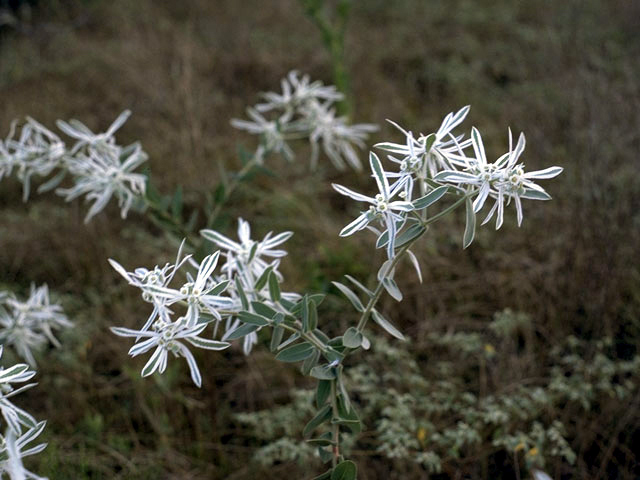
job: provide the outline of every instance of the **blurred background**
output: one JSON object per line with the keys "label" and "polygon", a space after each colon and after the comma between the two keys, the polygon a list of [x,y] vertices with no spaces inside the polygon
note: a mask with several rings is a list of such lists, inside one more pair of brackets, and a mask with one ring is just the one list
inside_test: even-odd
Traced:
{"label": "blurred background", "polygon": [[[472,109],[463,129],[476,125],[483,133],[490,157],[507,151],[507,126],[527,135],[526,165],[530,171],[560,164],[565,173],[544,185],[554,201],[525,204],[524,225],[518,229],[511,209],[502,230],[482,227],[472,247],[462,251],[463,214],[454,215],[431,230],[419,253],[425,281],[421,285],[409,265],[397,275],[406,300],[383,299],[383,310],[411,340],[403,344],[377,331],[371,370],[354,372],[352,380],[367,429],[351,446],[362,479],[531,479],[532,467],[541,466],[553,479],[639,479],[640,411],[638,345],[640,338],[640,3],[629,0],[507,1],[433,0],[353,0],[345,36],[344,66],[349,76],[352,121],[380,124],[370,143],[404,140],[384,119],[391,119],[416,132],[434,132],[445,114],[470,103]],[[61,336],[63,347],[38,354],[38,384],[15,402],[48,423],[45,434],[49,447],[26,463],[33,471],[53,479],[170,478],[210,479],[307,478],[324,471],[300,443],[302,427],[312,412],[303,410],[312,386],[294,368],[273,361],[265,338],[248,358],[237,345],[224,352],[197,352],[204,378],[202,390],[192,386],[184,362],[171,362],[165,376],[139,379],[144,360],[127,358],[128,342],[109,333],[109,325],[137,326],[149,314],[137,295],[106,263],[112,257],[127,267],[162,265],[175,257],[175,244],[140,213],[121,221],[114,204],[84,226],[85,207],[79,200],[67,204],[54,194],[34,195],[23,204],[19,182],[4,178],[0,185],[0,286],[25,295],[31,282],[49,284],[76,327]],[[103,131],[124,108],[134,113],[117,135],[121,144],[142,141],[158,189],[169,194],[182,184],[186,209],[195,207],[220,181],[220,168],[238,170],[237,145],[254,148],[256,139],[229,126],[264,91],[279,90],[279,80],[292,68],[333,84],[332,60],[315,25],[297,0],[254,1],[0,0],[0,136],[7,135],[11,121],[28,115],[53,128],[56,119],[79,118],[95,131]],[[337,235],[358,207],[332,191],[331,181],[368,191],[368,175],[336,171],[326,159],[312,172],[303,147],[293,165],[274,158],[267,174],[257,176],[234,193],[217,227],[233,236],[238,215],[250,221],[259,238],[269,231],[294,230],[282,268],[287,290],[329,293],[320,313],[323,324],[336,333],[355,321],[355,315],[329,283],[347,273],[371,284],[384,257],[366,234],[340,239]],[[285,425],[293,417],[298,430]]]}

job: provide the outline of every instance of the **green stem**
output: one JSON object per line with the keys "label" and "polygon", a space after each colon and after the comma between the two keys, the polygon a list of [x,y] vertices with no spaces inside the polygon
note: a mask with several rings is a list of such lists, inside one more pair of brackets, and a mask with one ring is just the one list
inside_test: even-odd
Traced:
{"label": "green stem", "polygon": [[[339,424],[332,424],[333,457],[332,458],[332,467],[336,467],[340,453],[340,446]],[[337,399],[337,393],[336,384],[337,380],[333,379],[335,380],[331,380],[331,403],[333,418],[339,418]]]}
{"label": "green stem", "polygon": [[237,172],[233,179],[229,184],[225,186],[223,197],[217,204],[210,214],[207,216],[206,228],[211,228],[218,217],[223,207],[231,195],[239,185],[245,175],[249,173],[249,171],[257,165],[259,158],[257,154],[254,154],[253,158],[245,164],[241,170]]}

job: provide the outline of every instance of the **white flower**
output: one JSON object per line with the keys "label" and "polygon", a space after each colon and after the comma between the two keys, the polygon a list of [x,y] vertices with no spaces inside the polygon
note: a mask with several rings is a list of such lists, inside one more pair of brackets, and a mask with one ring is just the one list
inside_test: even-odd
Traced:
{"label": "white flower", "polygon": [[70,137],[77,139],[77,142],[71,150],[69,154],[73,155],[85,147],[93,147],[101,153],[111,150],[118,150],[121,148],[116,145],[114,135],[117,130],[125,123],[131,114],[130,110],[124,110],[116,119],[107,130],[106,132],[98,134],[94,134],[88,127],[81,122],[74,119],[67,122],[60,120],[57,121],[58,128]]}
{"label": "white flower", "polygon": [[[29,366],[25,364],[17,364],[7,368],[0,367],[0,410],[10,429],[17,434],[22,432],[21,424],[29,428],[35,427],[37,423],[33,417],[27,412],[14,405],[9,399],[21,392],[35,385],[34,383],[25,385],[16,389],[11,384],[26,382],[35,376],[35,371],[29,370]],[[0,357],[3,352],[3,348],[0,344]]]}
{"label": "white flower", "polygon": [[370,124],[362,124],[348,125],[346,117],[336,117],[335,110],[326,103],[322,104],[318,102],[310,102],[300,109],[304,117],[300,124],[304,128],[310,131],[309,137],[312,147],[312,154],[311,163],[313,169],[317,164],[319,144],[337,169],[344,170],[347,164],[358,171],[362,168],[358,155],[354,147],[365,148],[365,141],[370,133],[376,131],[378,126]]}
{"label": "white flower", "polygon": [[29,298],[25,301],[20,301],[12,294],[6,295],[2,302],[4,306],[0,305],[0,339],[4,344],[13,346],[17,353],[31,365],[35,367],[35,360],[32,353],[32,349],[39,349],[49,341],[57,347],[61,346],[54,335],[53,330],[72,327],[72,324],[64,313],[61,306],[50,302],[48,286],[46,284],[37,288],[32,284]]}
{"label": "white flower", "polygon": [[255,105],[257,111],[264,112],[276,109],[287,112],[300,106],[311,100],[327,100],[331,102],[342,100],[345,96],[337,91],[335,86],[326,86],[320,81],[310,82],[309,75],[304,75],[300,78],[298,72],[294,70],[288,73],[287,78],[281,80],[282,93],[267,92],[262,95],[266,102]]}
{"label": "white flower", "polygon": [[459,157],[463,155],[463,150],[471,145],[471,140],[463,140],[463,136],[455,136],[451,133],[454,128],[464,121],[470,109],[468,105],[456,112],[450,112],[444,119],[437,132],[427,135],[420,134],[416,139],[411,131],[407,131],[393,121],[389,122],[405,134],[406,140],[404,144],[399,144],[388,142],[376,144],[375,147],[402,156],[398,159],[389,155],[389,159],[401,165],[401,170],[415,174],[418,178],[425,179],[428,173],[432,178],[441,170],[451,169],[453,164],[458,163]]}
{"label": "white flower", "polygon": [[39,476],[27,470],[23,465],[22,458],[39,453],[45,449],[48,444],[44,443],[25,449],[25,446],[39,436],[46,426],[46,422],[42,421],[26,431],[19,436],[13,430],[8,429],[5,434],[0,440],[2,444],[0,448],[0,474],[7,473],[11,480],[20,480],[24,479],[41,480],[47,480],[47,478]]}
{"label": "white flower", "polygon": [[264,141],[264,145],[260,146],[256,154],[261,164],[265,154],[270,151],[279,152],[288,161],[292,161],[295,156],[293,151],[286,143],[281,127],[287,120],[284,116],[277,120],[270,121],[266,119],[256,110],[252,108],[248,108],[247,113],[253,122],[237,119],[232,119],[231,124],[236,128],[241,129],[253,134],[263,135]]}
{"label": "white flower", "polygon": [[505,201],[508,206],[512,199],[516,206],[518,226],[522,224],[523,217],[521,199],[546,200],[552,199],[541,186],[535,184],[533,180],[554,178],[562,172],[562,168],[556,166],[533,172],[525,172],[524,165],[518,161],[525,148],[525,136],[521,132],[515,150],[512,146],[512,135],[509,129],[509,151],[492,163],[487,162],[486,154],[480,133],[474,126],[472,130],[472,140],[475,158],[460,157],[465,166],[464,171],[452,170],[445,170],[436,175],[435,180],[470,187],[478,193],[473,203],[474,212],[479,212],[489,197],[495,199],[495,203],[483,223],[487,223],[496,213],[496,229],[500,228],[503,223]]}
{"label": "white flower", "polygon": [[190,327],[187,318],[182,317],[173,323],[159,317],[153,324],[151,330],[144,331],[115,327],[111,328],[112,332],[120,336],[142,338],[148,339],[136,344],[129,350],[129,354],[133,357],[147,352],[155,347],[155,351],[143,368],[141,374],[143,378],[157,371],[163,373],[166,369],[168,354],[172,353],[175,357],[184,357],[187,361],[193,382],[200,388],[202,382],[202,378],[194,357],[184,342],[188,343],[196,347],[212,350],[222,350],[228,347],[229,343],[206,339],[198,336],[206,329],[207,323],[198,324]]}
{"label": "white flower", "polygon": [[408,212],[414,209],[411,202],[400,200],[393,200],[404,188],[404,182],[400,181],[390,186],[379,159],[375,153],[370,152],[370,165],[379,190],[378,194],[373,197],[365,196],[340,185],[333,184],[333,188],[340,193],[355,200],[372,204],[368,211],[363,211],[355,220],[342,229],[339,236],[348,236],[366,227],[371,222],[377,219],[382,221],[386,228],[388,233],[387,253],[389,258],[394,257],[395,239],[399,223],[402,224],[404,220],[404,215],[395,212]]}
{"label": "white flower", "polygon": [[30,182],[33,175],[44,177],[48,175],[60,165],[65,152],[65,146],[58,136],[33,119],[28,117],[27,122],[22,128],[20,136],[17,140],[13,139],[15,132],[15,122],[13,123],[8,137],[4,143],[0,141],[0,179],[6,175],[10,175],[14,167],[17,172],[16,176],[23,185],[23,201],[27,200],[30,193]]}
{"label": "white flower", "polygon": [[[282,94],[270,92],[262,95],[266,101],[248,109],[248,114],[253,121],[233,120],[232,125],[255,134],[263,135],[264,143],[257,148],[256,157],[260,162],[267,151],[279,151],[289,160],[293,160],[293,153],[285,141],[299,138],[309,138],[312,147],[311,166],[316,167],[320,148],[324,151],[336,168],[343,169],[348,165],[355,169],[361,168],[356,148],[363,148],[370,132],[377,130],[377,126],[368,124],[349,125],[345,117],[337,117],[333,106],[335,102],[343,99],[343,95],[336,91],[335,86],[324,86],[320,81],[310,82],[308,76],[299,77],[297,72],[293,71],[282,82]],[[265,118],[261,113],[274,112],[273,119]]]}
{"label": "white flower", "polygon": [[236,272],[241,270],[246,271],[256,280],[270,265],[263,257],[278,258],[288,255],[285,250],[275,248],[289,239],[294,234],[290,232],[283,232],[272,237],[271,231],[260,241],[251,240],[251,229],[249,223],[239,217],[238,222],[238,233],[239,243],[213,230],[201,230],[200,234],[206,239],[212,242],[225,251],[227,260],[222,269],[231,279]]}
{"label": "white flower", "polygon": [[134,201],[145,194],[146,176],[138,173],[132,173],[138,166],[147,160],[147,156],[138,143],[124,149],[108,148],[101,151],[90,149],[88,155],[81,153],[67,160],[67,168],[75,177],[75,185],[67,189],[58,189],[57,193],[63,195],[68,202],[82,195],[86,195],[86,200],[94,202],[85,218],[85,223],[104,208],[114,194],[118,199],[118,203],[121,210],[121,217],[126,218],[127,213]]}

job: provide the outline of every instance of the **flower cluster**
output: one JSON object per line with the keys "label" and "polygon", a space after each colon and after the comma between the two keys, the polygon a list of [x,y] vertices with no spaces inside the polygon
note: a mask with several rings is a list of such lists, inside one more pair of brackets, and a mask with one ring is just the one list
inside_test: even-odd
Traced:
{"label": "flower cluster", "polygon": [[[388,257],[393,258],[397,246],[429,223],[426,208],[448,193],[456,195],[460,201],[468,199],[466,246],[472,242],[475,225],[475,214],[480,211],[488,198],[496,200],[483,223],[489,221],[495,213],[497,217],[496,229],[503,224],[504,207],[512,202],[516,205],[518,225],[522,222],[522,199],[547,200],[551,198],[534,180],[553,178],[562,172],[562,167],[552,167],[539,171],[525,172],[524,165],[518,161],[525,148],[525,138],[522,133],[514,149],[510,130],[509,133],[509,150],[493,162],[488,162],[479,130],[474,127],[468,140],[463,135],[455,136],[452,132],[467,116],[470,107],[465,107],[457,112],[448,114],[437,131],[427,135],[421,134],[417,136],[395,124],[405,134],[405,142],[400,144],[386,142],[375,146],[388,153],[388,159],[399,167],[397,171],[387,172],[376,154],[370,153],[370,166],[379,191],[373,196],[363,195],[340,185],[333,185],[337,191],[357,201],[371,205],[340,232],[340,236],[347,236],[365,228],[373,230],[378,236],[377,247],[386,246]],[[382,231],[377,230],[371,224],[382,224]]]}
{"label": "flower cluster", "polygon": [[[364,148],[369,133],[377,130],[377,126],[370,124],[360,124],[350,125],[345,117],[337,116],[334,106],[335,102],[342,100],[344,96],[333,86],[325,86],[319,81],[311,82],[307,75],[300,76],[297,71],[292,71],[281,81],[282,93],[267,92],[263,94],[264,102],[246,109],[251,121],[234,119],[231,123],[235,127],[262,136],[262,142],[256,153],[257,159],[262,162],[267,153],[277,152],[290,161],[294,159],[294,154],[287,141],[302,138],[308,138],[312,148],[311,165],[316,166],[321,147],[336,168],[343,170],[347,165],[358,170],[362,167],[355,148]],[[268,118],[262,114],[270,114]]]}
{"label": "flower cluster", "polygon": [[60,188],[55,191],[69,201],[85,194],[86,201],[93,203],[85,219],[85,223],[103,209],[115,194],[124,219],[133,203],[145,193],[146,176],[133,171],[147,160],[147,156],[139,144],[135,143],[126,147],[118,146],[113,135],[124,123],[130,115],[130,111],[124,111],[104,133],[95,134],[79,121],[73,120],[66,122],[59,120],[57,124],[60,130],[77,142],[69,149],[60,137],[29,117],[17,136],[17,123],[13,122],[9,135],[4,141],[0,141],[0,178],[11,175],[15,170],[17,179],[23,184],[23,200],[27,200],[30,193],[31,177],[47,177],[57,170],[55,174],[38,188],[38,192],[52,190],[61,184],[67,175],[73,176],[74,185],[68,188]]}
{"label": "flower cluster", "polygon": [[[17,364],[7,368],[0,367],[0,410],[3,418],[7,425],[4,434],[0,434],[0,477],[5,473],[12,479],[27,479],[46,480],[26,470],[23,465],[22,458],[31,455],[39,453],[46,447],[45,443],[30,447],[26,446],[39,436],[45,427],[46,421],[37,422],[29,413],[13,404],[10,398],[35,385],[35,383],[27,384],[14,389],[13,384],[26,382],[35,376],[35,371],[31,371],[26,364]],[[0,357],[4,348],[0,344]]]}
{"label": "flower cluster", "polygon": [[32,284],[29,297],[23,302],[10,292],[3,292],[0,296],[0,341],[3,345],[12,346],[18,355],[32,366],[36,363],[32,350],[39,350],[49,342],[59,348],[59,343],[52,331],[64,328],[70,328],[72,324],[64,313],[60,305],[51,303],[48,288],[46,284],[36,288]]}
{"label": "flower cluster", "polygon": [[[114,260],[109,260],[113,268],[131,284],[141,290],[143,300],[153,306],[152,312],[140,330],[117,327],[111,329],[116,335],[136,338],[136,343],[129,351],[130,356],[137,356],[156,348],[142,371],[142,376],[148,376],[157,371],[161,373],[165,370],[169,353],[187,360],[194,383],[200,386],[203,379],[189,346],[213,350],[222,350],[228,347],[234,333],[238,334],[241,323],[237,317],[240,310],[251,310],[250,302],[256,300],[262,301],[268,296],[266,282],[262,281],[263,276],[271,274],[280,278],[278,271],[279,259],[287,252],[275,248],[292,236],[290,231],[273,236],[269,233],[262,241],[255,241],[250,238],[250,225],[245,221],[239,218],[238,243],[213,230],[203,230],[201,235],[221,249],[207,256],[199,264],[189,255],[182,256],[182,245],[174,263],[151,269],[139,268],[130,273]],[[234,338],[244,337],[243,349],[247,355],[257,341],[256,328]],[[220,341],[201,337],[208,327],[212,325],[212,337],[216,336],[222,323],[225,331]],[[182,267],[195,269],[194,274],[187,272],[181,284],[175,282],[176,275]],[[294,294],[282,293],[283,298],[293,300],[300,298]],[[222,256],[224,261],[219,274],[213,274]],[[182,315],[176,315],[177,307],[182,307]]]}

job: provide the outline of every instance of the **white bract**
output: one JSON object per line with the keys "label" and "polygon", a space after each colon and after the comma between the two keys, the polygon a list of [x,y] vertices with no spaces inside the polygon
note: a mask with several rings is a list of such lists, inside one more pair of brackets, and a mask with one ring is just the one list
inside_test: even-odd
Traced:
{"label": "white bract", "polygon": [[13,139],[17,130],[15,121],[12,125],[8,138],[0,143],[0,178],[10,175],[15,170],[17,179],[22,182],[24,201],[29,197],[32,176],[47,177],[57,170],[55,174],[38,188],[38,193],[54,189],[69,175],[74,179],[74,186],[67,188],[59,188],[55,191],[69,201],[85,194],[86,200],[93,203],[85,219],[85,223],[103,209],[113,196],[117,197],[122,217],[125,218],[131,206],[145,194],[147,176],[133,171],[147,160],[147,155],[137,143],[124,147],[117,144],[114,135],[131,114],[125,110],[104,133],[95,134],[87,127],[76,119],[66,122],[59,120],[56,125],[65,133],[77,141],[72,148],[67,149],[63,141],[55,134],[31,118],[27,118],[18,138]]}
{"label": "white bract", "polygon": [[[513,201],[516,207],[518,226],[523,222],[522,199],[547,200],[551,198],[534,180],[553,178],[562,172],[562,167],[552,167],[532,172],[525,172],[524,164],[518,162],[525,148],[525,137],[522,133],[514,149],[510,130],[509,133],[509,151],[492,163],[488,162],[480,133],[474,126],[469,139],[463,141],[464,135],[455,136],[452,132],[466,117],[469,110],[468,105],[455,113],[448,113],[437,132],[415,138],[411,131],[406,131],[394,123],[405,135],[405,144],[386,142],[375,146],[393,154],[388,156],[389,160],[400,167],[397,171],[385,172],[376,155],[372,153],[369,160],[380,193],[371,198],[339,185],[333,185],[338,192],[355,200],[372,204],[368,211],[364,211],[352,222],[342,229],[340,236],[348,236],[369,226],[371,222],[377,219],[383,223],[385,230],[381,233],[370,227],[378,236],[377,247],[386,246],[388,257],[393,258],[398,237],[404,235],[403,241],[416,234],[430,222],[426,208],[442,197],[447,191],[461,199],[472,199],[471,210],[467,212],[467,228],[465,232],[464,247],[468,246],[473,239],[475,228],[475,214],[479,212],[489,196],[496,201],[483,223],[488,222],[497,211],[496,229],[503,224],[504,206]],[[414,199],[414,185],[419,185],[421,198]],[[473,151],[473,155],[468,154],[469,146]]]}
{"label": "white bract", "polygon": [[27,300],[21,301],[14,294],[6,292],[0,299],[0,342],[5,345],[12,346],[18,355],[28,362],[32,366],[36,366],[32,351],[40,349],[49,342],[59,348],[59,343],[52,331],[73,326],[64,313],[61,306],[50,302],[48,286],[46,284],[39,287],[31,286],[31,291]]}
{"label": "white bract", "polygon": [[16,132],[16,122],[12,123],[8,137],[4,142],[0,141],[0,178],[11,175],[12,171],[16,169],[16,176],[23,185],[23,201],[27,200],[30,193],[31,176],[47,177],[55,168],[59,167],[65,152],[65,145],[58,136],[33,119],[28,117],[17,139],[13,138]]}
{"label": "white bract", "polygon": [[509,151],[492,163],[488,163],[480,132],[474,127],[472,131],[472,143],[475,156],[470,158],[462,156],[454,158],[459,162],[464,162],[461,169],[455,169],[443,170],[435,176],[434,181],[450,183],[466,187],[477,194],[473,203],[474,213],[478,213],[482,208],[488,197],[495,198],[495,202],[482,224],[487,223],[497,211],[496,229],[500,228],[503,223],[505,200],[507,205],[513,200],[516,207],[518,226],[522,223],[523,215],[521,199],[546,200],[552,199],[542,187],[533,182],[533,180],[554,178],[562,172],[562,168],[556,166],[533,172],[525,172],[523,163],[517,163],[525,148],[525,135],[521,133],[514,150],[511,132],[509,129]]}
{"label": "white bract", "polygon": [[371,204],[368,210],[364,211],[353,221],[341,230],[340,236],[348,236],[364,228],[372,221],[379,220],[384,224],[389,237],[387,245],[387,251],[389,258],[393,257],[397,230],[404,222],[404,217],[400,212],[409,212],[414,210],[413,203],[400,199],[394,201],[394,197],[401,196],[408,179],[402,178],[390,186],[377,154],[370,152],[370,166],[378,187],[379,193],[372,197],[365,196],[340,185],[334,184],[333,186],[336,191],[357,201]]}
{"label": "white bract", "polygon": [[[25,449],[26,445],[36,438],[44,429],[46,422],[37,422],[29,413],[13,404],[11,398],[29,388],[33,387],[35,383],[27,384],[14,389],[13,384],[26,382],[34,377],[35,371],[30,370],[27,364],[17,364],[7,368],[0,367],[0,410],[3,418],[6,423],[6,429],[4,435],[0,433],[0,474],[7,473],[11,479],[38,479],[42,478],[26,470],[21,462],[23,457],[41,452],[47,445],[43,444]],[[3,352],[3,346],[0,344],[0,358]]]}
{"label": "white bract", "polygon": [[[263,141],[256,152],[257,160],[261,163],[266,155],[271,152],[281,153],[289,162],[295,158],[293,152],[286,141],[308,137],[312,147],[311,166],[316,167],[320,147],[324,151],[336,168],[343,170],[347,165],[355,169],[360,169],[361,165],[355,148],[364,148],[369,133],[377,130],[377,126],[370,124],[349,124],[346,118],[336,116],[334,103],[343,99],[343,95],[333,86],[325,86],[319,81],[311,82],[307,75],[300,77],[296,71],[291,71],[282,82],[282,93],[267,92],[262,95],[265,101],[247,109],[248,114],[252,121],[234,119],[231,123],[235,127],[262,136]],[[271,118],[267,118],[261,113],[270,114]]]}
{"label": "white bract", "polygon": [[[249,223],[239,217],[238,222],[238,235],[239,243],[213,230],[202,230],[199,234],[222,249],[227,260],[222,269],[226,279],[230,281],[230,287],[227,292],[233,302],[235,310],[239,310],[243,307],[241,295],[245,296],[248,302],[255,301],[263,301],[270,304],[267,284],[257,289],[257,281],[266,273],[273,272],[277,279],[281,280],[282,276],[278,270],[279,259],[287,255],[285,250],[275,248],[289,239],[294,234],[290,232],[283,232],[273,236],[271,231],[261,241],[251,240],[251,229]],[[257,330],[243,337],[243,350],[247,355],[257,342]],[[226,326],[225,338],[237,329],[242,324],[237,318],[229,317]],[[301,297],[297,294],[283,291],[282,295],[287,301],[295,302]],[[268,263],[266,258],[274,259]]]}

